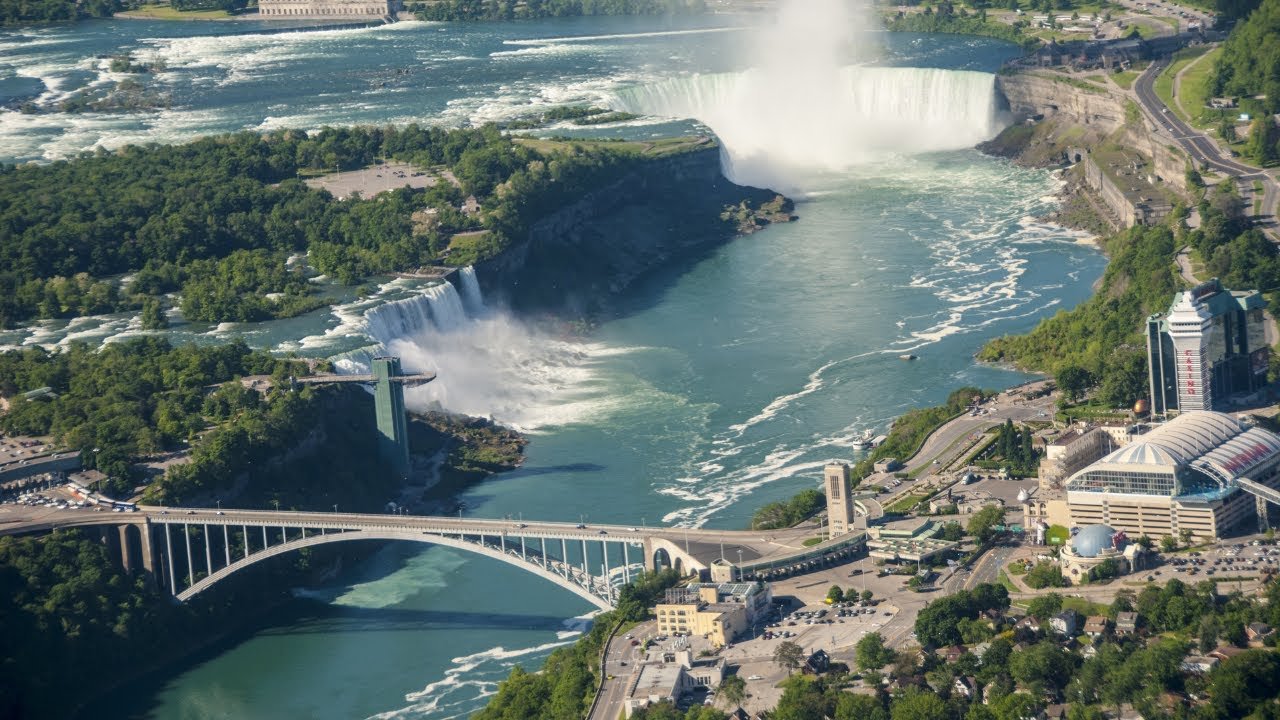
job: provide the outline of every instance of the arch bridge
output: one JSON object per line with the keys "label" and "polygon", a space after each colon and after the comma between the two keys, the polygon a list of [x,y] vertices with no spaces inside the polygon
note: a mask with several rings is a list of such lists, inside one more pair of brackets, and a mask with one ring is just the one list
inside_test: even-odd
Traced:
{"label": "arch bridge", "polygon": [[853,555],[866,544],[863,533],[854,533],[807,548],[802,545],[813,529],[759,532],[482,519],[414,515],[141,507],[137,512],[100,514],[84,511],[63,511],[48,519],[6,525],[0,534],[43,531],[56,527],[99,527],[104,541],[117,549],[123,567],[148,572],[179,601],[188,601],[231,575],[268,559],[305,548],[350,541],[411,541],[447,546],[499,560],[554,583],[604,610],[616,605],[619,589],[642,571],[671,567],[683,573],[710,573],[713,580],[761,579],[806,572]]}

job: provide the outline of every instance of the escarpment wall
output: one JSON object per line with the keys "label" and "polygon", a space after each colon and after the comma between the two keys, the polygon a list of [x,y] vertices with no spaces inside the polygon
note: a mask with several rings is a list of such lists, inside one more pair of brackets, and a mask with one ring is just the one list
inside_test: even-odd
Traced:
{"label": "escarpment wall", "polygon": [[774,192],[732,184],[721,175],[719,149],[714,146],[641,164],[612,184],[592,192],[535,223],[524,237],[499,255],[476,266],[477,277],[487,297],[498,297],[520,312],[590,313],[608,305],[610,299],[643,277],[662,270],[676,270],[738,234],[737,224],[721,217],[724,208],[746,200],[754,206],[774,198]]}

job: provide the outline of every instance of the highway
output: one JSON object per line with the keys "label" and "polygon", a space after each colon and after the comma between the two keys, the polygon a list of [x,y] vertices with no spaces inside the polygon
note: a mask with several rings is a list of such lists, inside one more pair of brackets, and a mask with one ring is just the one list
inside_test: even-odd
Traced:
{"label": "highway", "polygon": [[1133,86],[1141,107],[1156,126],[1168,134],[1195,161],[1216,171],[1243,181],[1242,192],[1252,192],[1252,181],[1259,180],[1263,181],[1264,192],[1261,208],[1260,224],[1275,241],[1275,218],[1277,198],[1280,198],[1280,187],[1271,175],[1259,169],[1243,164],[1224,154],[1216,142],[1183,122],[1172,109],[1167,108],[1154,91],[1154,82],[1161,72],[1170,65],[1171,59],[1166,57],[1153,62],[1139,77]]}

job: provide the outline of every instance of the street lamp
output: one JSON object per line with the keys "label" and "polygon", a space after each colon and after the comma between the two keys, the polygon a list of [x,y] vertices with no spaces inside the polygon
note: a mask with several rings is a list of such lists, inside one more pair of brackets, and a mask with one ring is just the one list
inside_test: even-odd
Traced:
{"label": "street lamp", "polygon": [[333,510],[335,514],[337,513],[338,509],[338,505],[336,504],[333,505]]}
{"label": "street lamp", "polygon": [[279,511],[279,502],[278,498],[274,498],[273,497],[272,502],[277,512]]}

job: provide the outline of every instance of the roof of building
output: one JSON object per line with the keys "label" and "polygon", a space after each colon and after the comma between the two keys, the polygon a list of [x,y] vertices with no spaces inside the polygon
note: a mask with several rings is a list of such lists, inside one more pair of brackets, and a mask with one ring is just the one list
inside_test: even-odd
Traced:
{"label": "roof of building", "polygon": [[1097,557],[1102,551],[1113,548],[1113,538],[1117,531],[1110,526],[1098,524],[1084,527],[1071,539],[1071,547],[1073,552],[1080,557],[1089,558]]}
{"label": "roof of building", "polygon": [[1228,414],[1214,411],[1195,411],[1184,413],[1151,431],[1140,440],[1120,448],[1079,472],[1073,478],[1099,468],[1120,469],[1124,466],[1140,466],[1143,471],[1161,470],[1172,473],[1179,467],[1191,467],[1214,479],[1224,487],[1236,478],[1245,477],[1255,468],[1280,456],[1280,436],[1267,430],[1247,425]]}
{"label": "roof of building", "polygon": [[680,664],[654,663],[642,666],[639,677],[630,695],[631,697],[646,698],[655,695],[661,697],[674,697],[679,687],[680,679],[684,669]]}
{"label": "roof of building", "polygon": [[1116,624],[1118,628],[1135,626],[1138,618],[1138,613],[1131,611],[1124,611],[1117,613]]}

